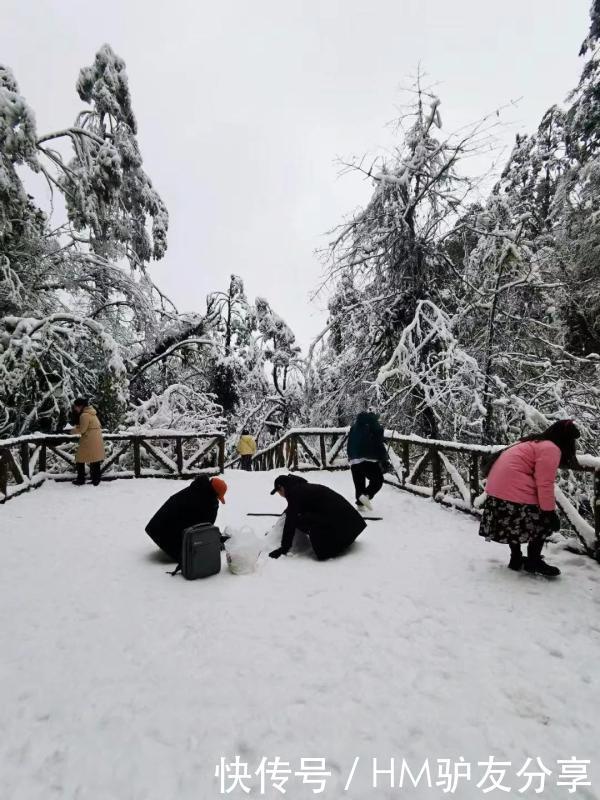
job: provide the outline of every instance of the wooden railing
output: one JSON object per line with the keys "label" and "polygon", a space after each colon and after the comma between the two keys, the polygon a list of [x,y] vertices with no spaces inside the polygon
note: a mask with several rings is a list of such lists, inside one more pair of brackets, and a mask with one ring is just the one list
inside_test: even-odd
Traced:
{"label": "wooden railing", "polygon": [[[188,478],[204,473],[216,474],[223,471],[225,456],[225,441],[222,433],[156,433],[149,432],[137,434],[104,434],[106,454],[101,469],[103,479],[156,477],[165,478]],[[72,480],[75,474],[75,454],[80,437],[65,435],[33,435],[0,441],[0,502],[41,484],[45,479]]]}
{"label": "wooden railing", "polygon": [[[446,441],[429,440],[416,436],[406,436],[393,431],[386,431],[385,438],[389,467],[385,477],[386,482],[398,488],[472,514],[480,515],[485,497],[481,471],[481,460],[504,446],[483,446]],[[282,469],[295,470],[335,470],[349,468],[346,451],[349,428],[299,429],[292,430],[253,456],[253,469],[258,470]],[[571,529],[589,554],[600,558],[600,458],[578,454],[579,467],[560,470],[556,489],[557,501],[564,526]],[[236,466],[240,461],[236,457],[225,466]]]}
{"label": "wooden railing", "polygon": [[[261,471],[282,468],[293,470],[320,469],[347,469],[347,462],[339,459],[344,455],[349,428],[326,428],[322,429],[293,429],[255,454],[252,459],[253,469]],[[242,459],[238,456],[225,463],[227,467],[235,467],[240,465]],[[312,441],[316,438],[317,442]]]}
{"label": "wooden railing", "polygon": [[[481,473],[481,459],[503,446],[481,446],[456,442],[430,440],[386,430],[385,439],[389,462],[385,480],[398,488],[478,516],[485,497]],[[139,434],[108,434],[104,436],[107,453],[102,469],[104,479],[144,477],[188,478],[204,472],[216,473],[239,464],[239,457],[225,463],[225,439],[221,433],[148,433]],[[74,476],[77,436],[34,436],[0,441],[0,501],[38,485],[46,479],[67,480]],[[346,449],[349,428],[318,428],[314,429],[294,429],[258,452],[253,458],[253,469],[262,471],[274,469],[303,470],[335,470],[348,468]],[[600,558],[600,458],[578,453],[578,468],[560,470],[556,490],[557,500],[564,525],[571,528],[588,553]]]}

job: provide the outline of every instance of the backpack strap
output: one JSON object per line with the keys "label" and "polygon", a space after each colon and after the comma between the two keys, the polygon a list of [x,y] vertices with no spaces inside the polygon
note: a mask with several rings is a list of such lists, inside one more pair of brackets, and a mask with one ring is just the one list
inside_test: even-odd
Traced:
{"label": "backpack strap", "polygon": [[167,571],[166,574],[173,576],[177,574],[181,571],[182,568],[181,563],[176,566],[175,570],[171,571]]}

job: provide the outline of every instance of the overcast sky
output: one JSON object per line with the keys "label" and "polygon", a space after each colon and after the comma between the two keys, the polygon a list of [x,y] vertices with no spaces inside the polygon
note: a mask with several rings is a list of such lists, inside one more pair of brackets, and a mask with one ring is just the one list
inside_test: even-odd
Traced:
{"label": "overcast sky", "polygon": [[323,269],[313,251],[327,243],[325,233],[370,196],[370,186],[356,176],[339,177],[336,159],[388,147],[394,142],[389,124],[403,100],[400,90],[419,64],[438,85],[444,129],[451,131],[514,99],[523,98],[505,117],[513,126],[500,134],[508,146],[516,130],[534,130],[546,107],[563,100],[582,69],[577,50],[588,29],[588,0],[251,0],[193,0],[96,0],[0,0],[0,59],[13,69],[21,90],[36,113],[39,134],[71,124],[82,105],[74,88],[80,66],[91,64],[97,48],[107,41],[126,62],[145,167],[170,211],[169,250],[164,260],[152,268],[153,277],[182,310],[203,310],[205,293],[225,286],[231,271],[243,276],[249,297],[264,295],[293,328],[303,346],[324,326],[324,301],[309,305],[308,297]]}

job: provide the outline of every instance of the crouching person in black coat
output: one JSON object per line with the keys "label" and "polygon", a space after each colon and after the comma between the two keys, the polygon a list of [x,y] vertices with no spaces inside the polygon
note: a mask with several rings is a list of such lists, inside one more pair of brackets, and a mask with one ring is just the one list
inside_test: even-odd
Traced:
{"label": "crouching person in black coat", "polygon": [[191,484],[168,499],[155,514],[146,526],[145,531],[166,554],[175,561],[180,563],[184,529],[203,522],[214,524],[220,503],[225,503],[224,497],[228,486],[222,478],[215,477],[199,476],[193,480]]}
{"label": "crouching person in black coat", "polygon": [[366,527],[364,519],[348,501],[330,488],[316,484],[312,484],[297,476],[289,475],[277,477],[271,494],[277,493],[287,500],[286,518],[280,547],[269,554],[272,559],[287,554],[292,544],[296,529],[301,530],[309,536],[312,547],[318,560],[323,560],[338,555],[348,548]]}

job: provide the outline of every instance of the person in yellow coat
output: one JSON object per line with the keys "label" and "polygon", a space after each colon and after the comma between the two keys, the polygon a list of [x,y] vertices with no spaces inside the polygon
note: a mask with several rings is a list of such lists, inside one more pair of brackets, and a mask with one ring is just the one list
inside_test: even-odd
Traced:
{"label": "person in yellow coat", "polygon": [[257,450],[256,442],[253,436],[249,433],[248,429],[243,429],[238,443],[237,450],[241,457],[241,468],[246,471],[252,471],[252,458]]}
{"label": "person in yellow coat", "polygon": [[93,485],[97,486],[100,482],[101,476],[101,463],[105,457],[105,453],[101,427],[96,411],[89,403],[88,399],[79,397],[73,403],[74,418],[78,421],[70,433],[81,436],[76,455],[77,477],[74,483],[79,486],[85,484],[85,464],[89,464],[90,475]]}

